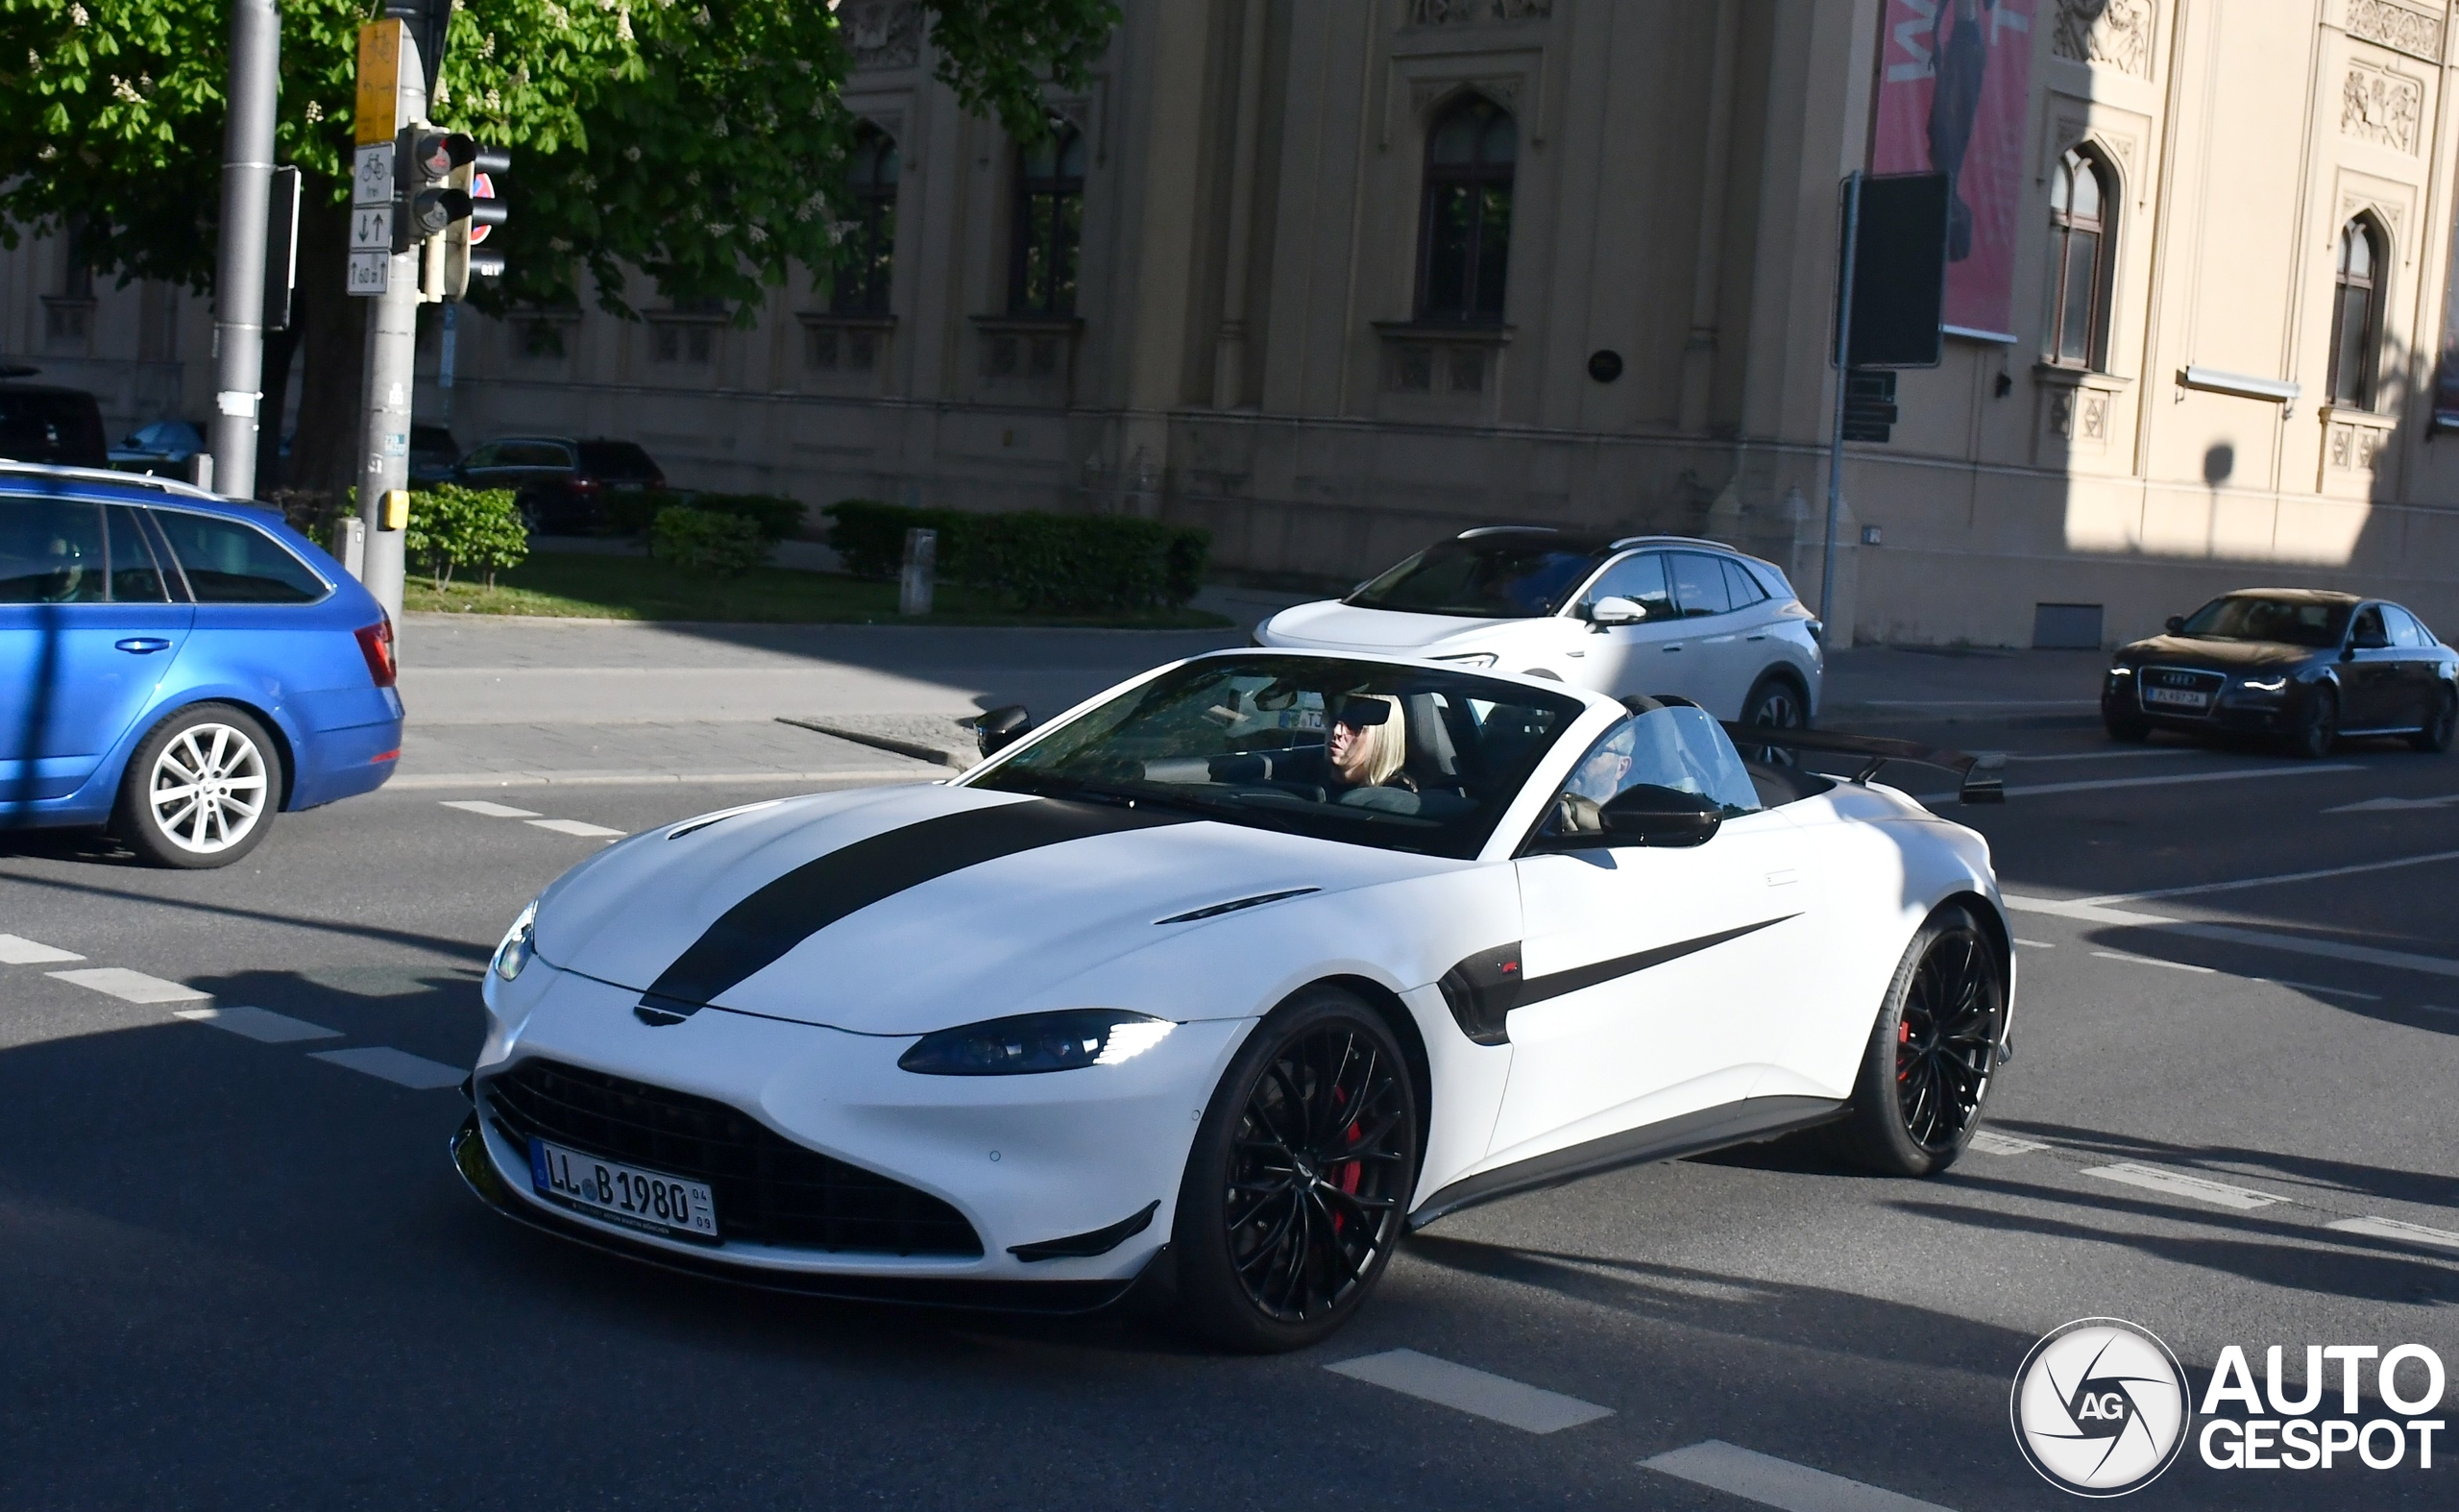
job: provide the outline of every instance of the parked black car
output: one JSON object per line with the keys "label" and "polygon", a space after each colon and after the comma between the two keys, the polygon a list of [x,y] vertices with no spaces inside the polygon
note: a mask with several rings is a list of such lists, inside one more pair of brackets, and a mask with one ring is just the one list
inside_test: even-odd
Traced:
{"label": "parked black car", "polygon": [[597,530],[604,522],[604,502],[608,493],[665,488],[665,476],[642,447],[633,442],[608,439],[578,440],[553,437],[505,437],[479,445],[454,466],[449,480],[473,488],[511,489],[533,533],[584,534]]}
{"label": "parked black car", "polygon": [[0,382],[0,457],[20,461],[103,469],[110,466],[107,437],[95,397],[84,391],[56,386]]}
{"label": "parked black car", "polygon": [[2420,751],[2446,752],[2459,728],[2459,653],[2443,645],[2421,620],[2398,604],[2318,589],[2238,590],[2167,622],[2167,633],[2122,646],[2105,678],[2101,701],[2105,725],[2112,739],[2140,742],[2155,729],[2276,736],[2296,754],[2320,758],[2343,736],[2405,735]]}
{"label": "parked black car", "polygon": [[408,461],[409,479],[415,487],[441,481],[451,481],[461,450],[447,427],[413,423],[409,436]]}

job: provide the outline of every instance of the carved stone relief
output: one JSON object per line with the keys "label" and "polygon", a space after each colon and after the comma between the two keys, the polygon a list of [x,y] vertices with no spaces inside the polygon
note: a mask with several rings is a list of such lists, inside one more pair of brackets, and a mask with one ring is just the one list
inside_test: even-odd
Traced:
{"label": "carved stone relief", "polygon": [[1482,22],[1546,18],[1550,16],[1553,0],[1412,0],[1411,22],[1416,25],[1472,24]]}
{"label": "carved stone relief", "polygon": [[2386,430],[2369,426],[2347,423],[2334,423],[2328,427],[2327,455],[2331,468],[2346,471],[2371,472],[2388,434]]}
{"label": "carved stone relief", "polygon": [[2423,88],[2422,82],[2360,61],[2350,62],[2343,86],[2343,112],[2341,126],[2344,134],[2414,154],[2419,145]]}
{"label": "carved stone relief", "polygon": [[2346,0],[2346,28],[2350,35],[2435,63],[2441,61],[2444,44],[2444,19],[2438,8],[2432,12],[2421,11],[2394,0]]}
{"label": "carved stone relief", "polygon": [[2153,48],[2156,20],[2152,0],[2060,0],[2051,43],[2056,54],[2078,62],[2104,64],[2138,78],[2150,78],[2153,67]]}
{"label": "carved stone relief", "polygon": [[1420,117],[1426,116],[1438,102],[1449,98],[1464,87],[1472,88],[1489,97],[1516,118],[1520,115],[1520,96],[1522,80],[1517,74],[1497,77],[1463,78],[1415,78],[1410,81],[1411,106]]}
{"label": "carved stone relief", "polygon": [[842,0],[836,10],[854,71],[909,67],[918,62],[923,27],[919,0]]}

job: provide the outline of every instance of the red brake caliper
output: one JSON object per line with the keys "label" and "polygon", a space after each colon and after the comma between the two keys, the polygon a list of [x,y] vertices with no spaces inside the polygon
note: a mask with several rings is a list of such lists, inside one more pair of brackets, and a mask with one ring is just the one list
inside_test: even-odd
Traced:
{"label": "red brake caliper", "polygon": [[[1909,1023],[1899,1020],[1899,1045],[1906,1045],[1910,1043],[1911,1036]],[[1898,1079],[1900,1083],[1909,1076],[1910,1068],[1904,1054],[1900,1050]]]}

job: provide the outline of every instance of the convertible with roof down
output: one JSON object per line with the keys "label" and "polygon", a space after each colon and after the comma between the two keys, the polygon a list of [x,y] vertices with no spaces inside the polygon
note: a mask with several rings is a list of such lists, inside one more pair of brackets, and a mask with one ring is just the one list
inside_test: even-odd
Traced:
{"label": "convertible with roof down", "polygon": [[1321,1339],[1356,1311],[1405,1232],[1472,1204],[1608,1169],[1818,1127],[1840,1158],[1904,1176],[1936,1173],[1965,1148],[2008,1047],[2014,966],[1985,841],[1873,778],[1894,761],[1956,769],[1970,802],[1998,794],[1986,762],[1898,742],[1748,727],[1742,740],[1696,706],[1388,658],[1253,649],[1200,656],[1146,673],[1035,729],[1012,708],[980,721],[985,762],[952,781],[758,802],[629,837],[563,876],[514,920],[485,974],[487,1029],[452,1157],[471,1187],[499,1210],[557,1234],[676,1269],[834,1296],[1066,1311],[1108,1305],[1145,1278],[1199,1332],[1226,1348],[1277,1351]]}

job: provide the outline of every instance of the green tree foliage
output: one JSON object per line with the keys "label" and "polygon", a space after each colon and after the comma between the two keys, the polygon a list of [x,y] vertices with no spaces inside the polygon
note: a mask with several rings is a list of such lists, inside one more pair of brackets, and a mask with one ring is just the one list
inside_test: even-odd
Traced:
{"label": "green tree foliage", "polygon": [[438,593],[450,582],[456,568],[481,571],[486,587],[493,587],[496,573],[520,566],[529,552],[527,533],[511,490],[480,490],[450,485],[438,485],[413,493],[403,545],[406,557],[428,572]]}
{"label": "green tree foliage", "polygon": [[[496,301],[570,305],[586,269],[606,307],[628,314],[622,269],[645,270],[670,295],[749,301],[795,261],[821,264],[835,236],[829,190],[840,182],[852,123],[838,95],[849,55],[834,7],[819,0],[463,0],[454,12],[433,120],[514,148],[517,168],[504,188],[516,214],[499,237],[515,270]],[[0,0],[0,236],[73,228],[98,270],[206,286],[211,277],[229,21],[227,0]],[[1118,19],[1112,0],[924,0],[939,75],[971,107],[1025,136],[1043,131],[1042,80],[1080,84]],[[360,0],[283,0],[279,159],[304,168],[313,202],[337,213],[346,203],[354,105],[355,30],[374,8]],[[304,279],[338,279],[338,268],[304,267]]]}
{"label": "green tree foliage", "polygon": [[658,512],[649,528],[649,550],[653,558],[682,569],[725,577],[740,577],[767,560],[771,547],[756,520],[743,515],[671,504]]}

